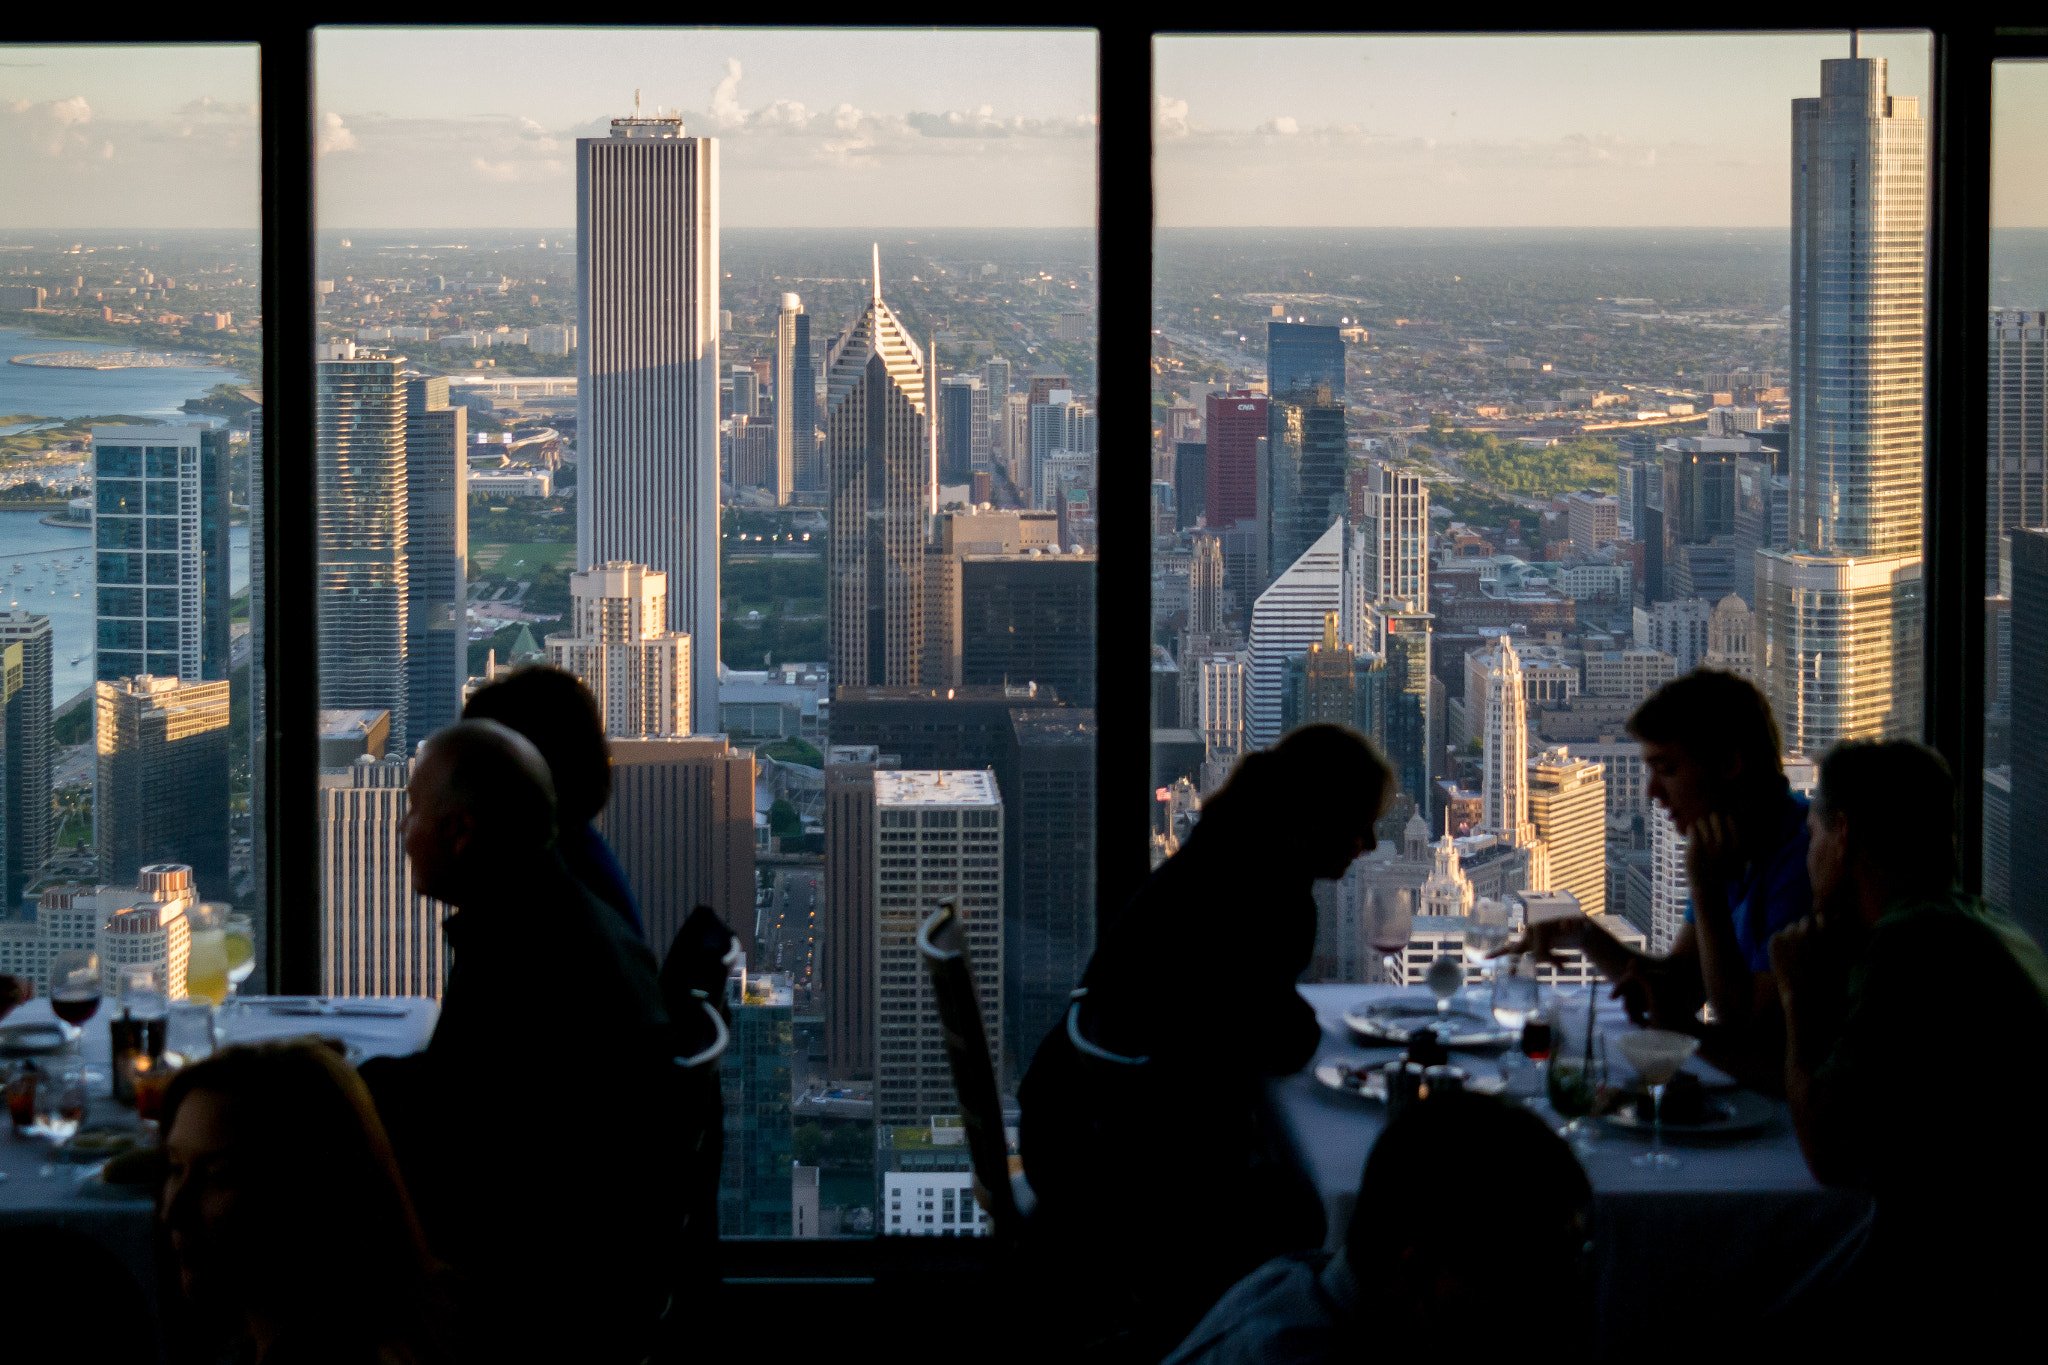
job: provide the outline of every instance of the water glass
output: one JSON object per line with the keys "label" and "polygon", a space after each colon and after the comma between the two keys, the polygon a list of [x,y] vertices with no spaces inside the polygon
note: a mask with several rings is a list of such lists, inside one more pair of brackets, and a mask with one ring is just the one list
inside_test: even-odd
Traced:
{"label": "water glass", "polygon": [[188,1062],[200,1060],[211,1055],[216,1045],[213,1007],[202,999],[189,999],[172,1003],[169,1008],[164,1047],[167,1052],[175,1053]]}

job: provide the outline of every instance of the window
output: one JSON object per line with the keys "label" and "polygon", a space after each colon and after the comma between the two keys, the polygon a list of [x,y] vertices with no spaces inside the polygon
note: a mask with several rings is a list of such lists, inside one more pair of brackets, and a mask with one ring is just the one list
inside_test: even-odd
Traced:
{"label": "window", "polygon": [[[1924,691],[1929,50],[1925,33],[1864,33],[1852,57],[1849,35],[1161,36],[1156,48],[1152,589],[1155,863],[1172,853],[1240,755],[1314,721],[1366,732],[1390,758],[1400,789],[1373,853],[1318,890],[1318,937],[1307,980],[1370,981],[1382,970],[1360,929],[1373,896],[1422,896],[1410,970],[1478,899],[1560,890],[1661,950],[1676,931],[1680,848],[1661,810],[1638,800],[1627,714],[1663,681],[1699,666],[1743,672],[1771,699],[1790,755],[1815,758],[1844,737],[1921,735]],[[1559,69],[1600,70],[1597,84],[1560,97]],[[1852,322],[1833,303],[1850,281],[1863,297]],[[1738,67],[1754,78],[1733,98],[1721,78]],[[1701,175],[1745,188],[1701,193]]]}

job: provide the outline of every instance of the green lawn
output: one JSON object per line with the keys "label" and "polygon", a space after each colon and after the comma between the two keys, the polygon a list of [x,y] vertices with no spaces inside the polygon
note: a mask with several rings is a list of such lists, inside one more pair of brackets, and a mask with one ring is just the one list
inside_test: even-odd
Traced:
{"label": "green lawn", "polygon": [[471,545],[469,549],[470,559],[484,572],[516,579],[528,576],[544,568],[564,568],[572,563],[575,551],[574,542],[528,543]]}

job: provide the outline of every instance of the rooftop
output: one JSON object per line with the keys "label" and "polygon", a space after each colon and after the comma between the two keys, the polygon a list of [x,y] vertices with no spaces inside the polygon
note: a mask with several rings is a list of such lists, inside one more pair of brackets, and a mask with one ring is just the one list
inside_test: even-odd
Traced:
{"label": "rooftop", "polygon": [[922,806],[926,807],[1001,806],[1001,801],[992,772],[985,770],[942,770],[878,771],[874,777],[877,806]]}

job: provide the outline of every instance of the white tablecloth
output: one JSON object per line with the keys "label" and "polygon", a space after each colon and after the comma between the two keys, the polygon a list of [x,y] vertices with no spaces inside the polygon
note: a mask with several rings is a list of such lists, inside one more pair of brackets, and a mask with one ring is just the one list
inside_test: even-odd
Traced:
{"label": "white tablecloth", "polygon": [[[1640,1350],[1657,1341],[1697,1339],[1686,1324],[1764,1308],[1861,1220],[1869,1206],[1862,1194],[1821,1187],[1808,1173],[1781,1103],[1772,1127],[1752,1138],[1670,1147],[1684,1161],[1679,1170],[1653,1175],[1629,1164],[1648,1139],[1607,1131],[1585,1166],[1595,1193],[1598,1291],[1601,1303],[1601,1356]],[[1317,1060],[1302,1073],[1269,1082],[1268,1103],[1296,1158],[1323,1197],[1332,1247],[1343,1242],[1367,1154],[1385,1123],[1382,1104],[1328,1089],[1313,1077],[1314,1064],[1339,1056],[1393,1057],[1396,1052],[1363,1048],[1342,1022],[1352,1004],[1397,993],[1391,986],[1302,986],[1323,1028]],[[1494,1069],[1484,1054],[1454,1054],[1453,1061],[1476,1074]],[[1602,1027],[1611,1031],[1628,1027],[1618,1007],[1601,1012]],[[1609,1064],[1626,1069],[1610,1042]]]}

